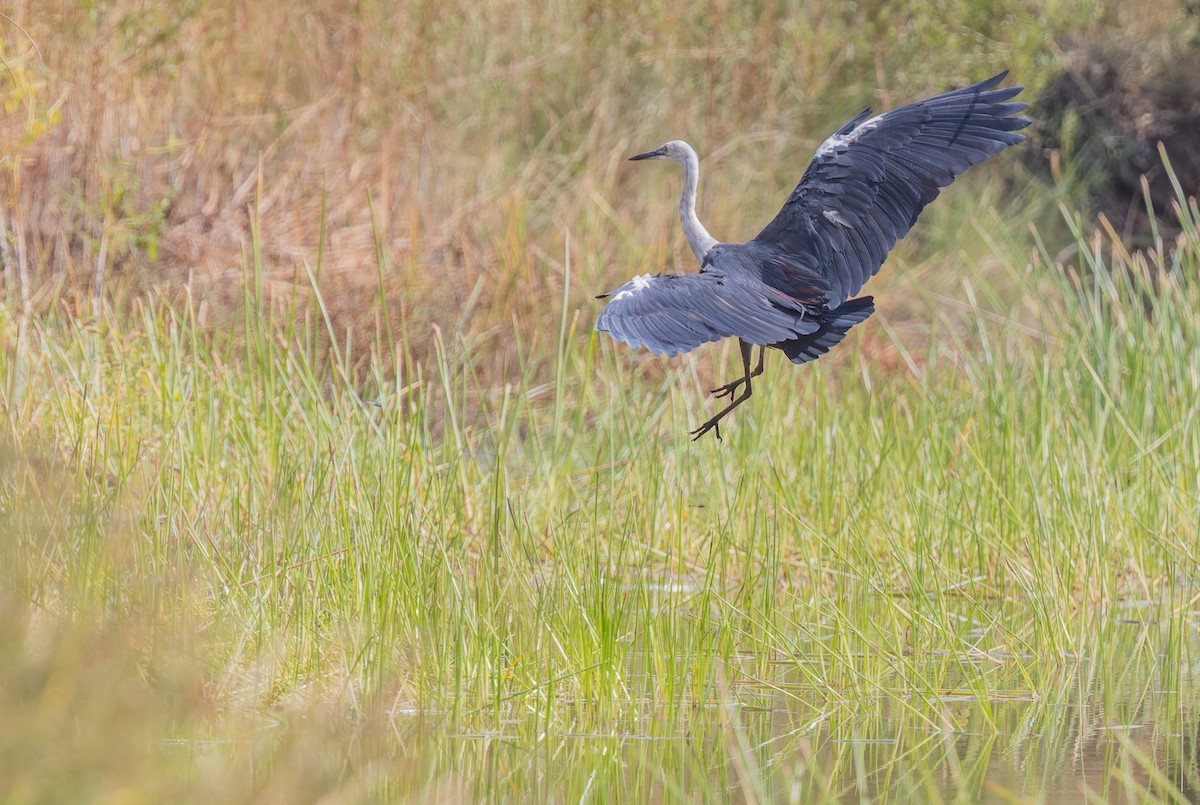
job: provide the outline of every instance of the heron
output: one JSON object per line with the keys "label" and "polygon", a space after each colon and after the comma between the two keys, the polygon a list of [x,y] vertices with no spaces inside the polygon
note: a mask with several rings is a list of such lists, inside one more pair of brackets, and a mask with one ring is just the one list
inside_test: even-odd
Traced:
{"label": "heron", "polygon": [[[729,404],[690,433],[694,441],[712,430],[720,440],[720,421],[752,396],[753,379],[763,374],[766,347],[781,350],[795,365],[817,360],[874,312],[873,296],[854,296],[877,273],[894,245],[910,231],[922,210],[962,172],[1025,138],[1017,132],[1031,123],[1018,115],[1028,104],[1011,101],[1024,87],[997,88],[1008,74],[1006,70],[988,79],[871,117],[868,107],[823,141],[801,179],[778,214],[755,238],[744,243],[722,243],[710,235],[695,213],[700,161],[695,150],[683,140],[672,140],[653,150],[631,156],[630,161],[670,160],[681,164],[685,177],[678,211],[684,235],[700,266],[699,273],[641,275],[596,298],[608,300],[594,326],[634,349],[644,346],[654,354],[674,356],[731,336],[738,339],[743,375],[709,392]],[[753,347],[759,347],[757,364],[751,369]]]}

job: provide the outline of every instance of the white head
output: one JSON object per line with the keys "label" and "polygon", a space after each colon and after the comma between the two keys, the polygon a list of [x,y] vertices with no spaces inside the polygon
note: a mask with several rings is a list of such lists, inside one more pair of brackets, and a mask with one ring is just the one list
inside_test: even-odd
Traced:
{"label": "white head", "polygon": [[695,152],[686,142],[679,140],[672,140],[653,150],[630,157],[630,161],[637,161],[651,159],[665,159],[675,161],[681,164],[686,164],[690,158],[695,158]]}
{"label": "white head", "polygon": [[674,161],[680,164],[684,170],[684,186],[680,201],[680,220],[686,238],[693,253],[702,264],[708,252],[717,242],[707,231],[697,218],[695,209],[699,167],[698,157],[690,145],[680,140],[672,140],[654,150],[630,157],[631,161],[651,159],[662,159]]}

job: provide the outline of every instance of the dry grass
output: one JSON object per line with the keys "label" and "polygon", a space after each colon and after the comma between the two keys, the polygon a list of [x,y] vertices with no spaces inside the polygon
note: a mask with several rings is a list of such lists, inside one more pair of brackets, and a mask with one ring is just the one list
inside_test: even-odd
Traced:
{"label": "dry grass", "polygon": [[[865,2],[852,11],[837,3],[714,2],[686,9],[669,2],[580,4],[564,0],[455,3],[311,0],[295,3],[124,0],[96,5],[69,0],[19,0],[0,26],[1,92],[8,114],[0,126],[6,159],[0,179],[6,228],[24,248],[34,288],[54,282],[31,302],[40,307],[62,300],[83,310],[98,275],[174,291],[188,283],[209,323],[237,321],[245,255],[259,248],[268,292],[281,298],[309,291],[305,262],[319,275],[336,332],[372,330],[378,322],[365,312],[383,288],[395,331],[404,327],[421,353],[432,325],[479,336],[518,317],[530,327],[554,320],[546,301],[558,298],[567,240],[585,279],[573,292],[581,299],[631,272],[687,266],[669,203],[678,178],[664,171],[626,169],[627,154],[677,135],[691,139],[707,157],[703,209],[718,235],[731,240],[751,236],[795,182],[817,140],[863,104],[893,105],[1012,66],[1020,80],[1037,85],[1050,69],[1046,54],[1052,37],[1088,24],[1093,4],[1030,0],[1008,10],[962,0],[934,20],[919,7]],[[6,279],[15,287],[19,254],[11,248]]]}

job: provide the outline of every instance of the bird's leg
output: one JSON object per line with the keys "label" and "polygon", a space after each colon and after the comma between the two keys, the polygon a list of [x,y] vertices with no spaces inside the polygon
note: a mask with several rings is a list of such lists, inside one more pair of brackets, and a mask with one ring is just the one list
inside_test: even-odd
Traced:
{"label": "bird's leg", "polygon": [[[759,357],[757,365],[755,369],[744,376],[724,385],[714,389],[710,392],[718,398],[726,396],[731,398],[741,384],[749,382],[750,378],[760,376],[763,372],[765,352],[765,347],[760,345]],[[739,339],[740,345],[745,343]]]}
{"label": "bird's leg", "polygon": [[759,369],[752,373],[750,367],[750,363],[753,345],[743,340],[738,339],[743,364],[744,376],[735,383],[745,383],[745,388],[742,394],[736,398],[725,408],[690,433],[695,441],[711,430],[715,431],[716,437],[721,440],[719,422],[734,409],[750,397],[752,392],[751,378],[761,372],[761,353]]}

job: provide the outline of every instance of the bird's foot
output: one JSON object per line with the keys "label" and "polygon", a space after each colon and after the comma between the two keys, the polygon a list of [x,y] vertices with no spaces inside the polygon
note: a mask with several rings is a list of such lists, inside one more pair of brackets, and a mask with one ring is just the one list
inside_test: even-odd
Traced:
{"label": "bird's foot", "polygon": [[713,418],[690,432],[693,441],[697,440],[710,431],[714,431],[717,440],[722,440],[719,427],[719,418]]}
{"label": "bird's foot", "polygon": [[714,389],[710,391],[716,398],[727,397],[732,398],[734,394],[741,385],[746,382],[745,378],[741,378]]}

